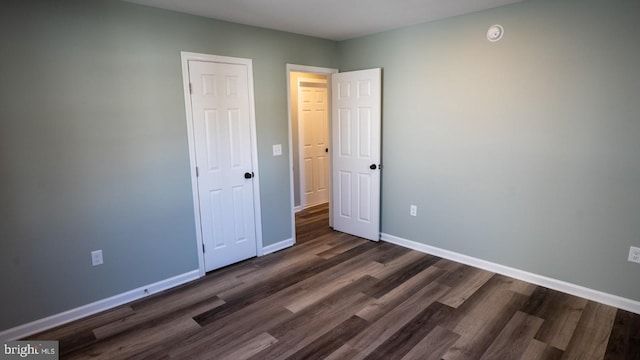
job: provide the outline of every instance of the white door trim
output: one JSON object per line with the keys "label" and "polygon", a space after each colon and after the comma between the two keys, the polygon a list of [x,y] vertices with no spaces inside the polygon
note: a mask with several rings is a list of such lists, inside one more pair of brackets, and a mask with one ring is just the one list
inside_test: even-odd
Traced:
{"label": "white door trim", "polygon": [[[289,160],[290,195],[291,217],[291,230],[294,245],[296,242],[295,219],[294,182],[293,163],[293,142],[292,125],[291,102],[291,81],[290,72],[301,72],[317,74],[328,75],[339,72],[338,69],[292,64],[286,64],[287,101],[288,122]],[[330,75],[327,79],[328,99],[328,108],[331,112],[330,94],[331,88]],[[329,208],[330,214],[329,218],[331,219],[332,208],[330,200],[330,207]],[[327,126],[331,127],[331,122],[329,121]],[[331,163],[329,163],[329,171],[331,171]],[[329,199],[331,199],[331,187],[330,190]],[[331,128],[329,128],[329,136],[331,133]],[[331,161],[331,155],[328,160]]]}
{"label": "white door trim", "polygon": [[198,256],[199,272],[200,277],[206,274],[205,268],[204,255],[202,250],[203,244],[201,229],[200,209],[196,171],[195,140],[189,81],[189,74],[188,61],[200,61],[243,65],[247,66],[249,83],[248,85],[249,95],[249,105],[252,147],[251,152],[252,162],[255,174],[252,182],[254,195],[254,201],[255,223],[257,255],[263,256],[262,241],[262,236],[259,176],[260,172],[255,170],[259,169],[258,162],[254,96],[252,64],[252,59],[237,58],[188,52],[181,52],[182,74],[185,105],[190,165],[191,183],[194,209],[196,233],[196,247]]}

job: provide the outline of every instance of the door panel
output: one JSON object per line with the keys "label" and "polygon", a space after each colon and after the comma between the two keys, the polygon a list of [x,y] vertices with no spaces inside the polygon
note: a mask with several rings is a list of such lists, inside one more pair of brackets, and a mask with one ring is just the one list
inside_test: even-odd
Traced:
{"label": "door panel", "polygon": [[333,152],[333,184],[336,185],[333,195],[333,229],[376,241],[380,238],[380,154],[381,132],[381,69],[370,69],[336,74],[332,75],[332,104],[333,108],[332,125],[333,148],[338,150]]}
{"label": "door panel", "polygon": [[371,210],[372,183],[372,176],[369,174],[364,174],[360,173],[358,176],[358,197],[359,211],[358,210],[359,219],[358,220],[365,223],[369,223],[372,221]]}
{"label": "door panel", "polygon": [[338,185],[339,192],[339,207],[338,212],[341,218],[346,219],[351,219],[352,215],[352,208],[351,204],[352,198],[350,194],[352,186],[351,185],[351,179],[352,173],[347,171],[339,171],[339,187]]}
{"label": "door panel", "polygon": [[246,65],[197,61],[189,61],[189,76],[192,87],[191,101],[193,120],[196,164],[199,170],[197,181],[201,229],[204,248],[205,271],[209,271],[255,256],[257,252],[255,227],[254,198],[252,179],[246,179],[244,175],[253,171],[252,156],[251,124],[248,69]]}

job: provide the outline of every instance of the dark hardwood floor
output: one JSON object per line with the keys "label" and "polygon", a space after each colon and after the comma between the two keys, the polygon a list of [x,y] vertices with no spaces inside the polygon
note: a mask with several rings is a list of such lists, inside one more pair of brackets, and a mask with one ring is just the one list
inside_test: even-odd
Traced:
{"label": "dark hardwood floor", "polygon": [[327,206],[320,206],[300,212],[297,217],[297,243],[294,247],[259,258],[251,259],[211,273],[199,280],[36,335],[30,339],[60,340],[61,359],[403,359],[581,359],[640,359],[640,316],[604,305],[387,243],[374,243],[328,229]]}

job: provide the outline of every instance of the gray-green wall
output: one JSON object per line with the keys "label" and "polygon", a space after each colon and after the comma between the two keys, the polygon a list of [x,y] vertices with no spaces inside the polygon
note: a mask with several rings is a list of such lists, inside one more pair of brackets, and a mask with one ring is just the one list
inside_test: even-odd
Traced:
{"label": "gray-green wall", "polygon": [[[636,0],[530,0],[519,4],[339,43],[341,71],[373,67],[383,67],[383,139],[382,232],[639,301],[640,265],[626,262],[630,245],[640,246],[640,3]],[[496,22],[505,28],[504,40],[490,44],[484,34]],[[418,204],[418,217],[409,217],[409,204]]]}
{"label": "gray-green wall", "polygon": [[[115,1],[90,0],[3,1],[0,13],[0,153],[0,272],[2,276],[0,331],[175,276],[198,268],[180,54],[185,51],[253,59],[264,246],[291,238],[289,175],[288,156],[271,157],[271,144],[281,143],[288,152],[286,81],[286,62],[336,68],[337,51],[335,42],[238,25]],[[91,267],[90,250],[103,249],[105,265]]]}

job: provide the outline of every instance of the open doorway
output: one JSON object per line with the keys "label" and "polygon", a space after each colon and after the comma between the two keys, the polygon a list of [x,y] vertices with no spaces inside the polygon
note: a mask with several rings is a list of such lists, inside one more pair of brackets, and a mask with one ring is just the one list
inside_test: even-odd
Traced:
{"label": "open doorway", "polygon": [[[318,212],[326,212],[326,222],[330,225],[331,200],[330,175],[331,164],[330,159],[330,121],[331,109],[330,105],[331,91],[330,75],[339,72],[335,69],[287,64],[287,81],[289,108],[289,135],[290,161],[291,166],[292,232],[296,242],[296,222],[304,222],[310,215],[317,219]],[[315,220],[315,227],[321,225]]]}
{"label": "open doorway", "polygon": [[329,172],[328,155],[329,148],[328,119],[328,80],[326,75],[298,72],[291,72],[291,99],[290,104],[293,150],[294,194],[294,204],[297,212],[304,209],[327,203],[329,199]]}
{"label": "open doorway", "polygon": [[296,227],[295,206],[296,192],[296,181],[300,182],[299,177],[294,177],[294,167],[298,166],[293,160],[294,154],[299,153],[299,143],[294,148],[294,123],[291,109],[292,99],[292,73],[299,72],[327,76],[328,108],[331,112],[328,128],[327,143],[335,143],[336,147],[329,146],[326,158],[329,166],[327,171],[331,181],[327,183],[329,194],[329,226],[336,230],[375,241],[380,240],[380,222],[381,140],[382,68],[376,68],[337,73],[335,69],[320,68],[297,65],[287,65],[287,83],[289,106],[289,135],[291,211],[293,242],[296,242]]}

